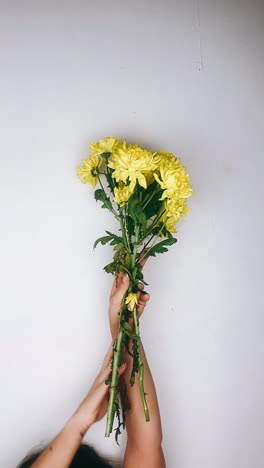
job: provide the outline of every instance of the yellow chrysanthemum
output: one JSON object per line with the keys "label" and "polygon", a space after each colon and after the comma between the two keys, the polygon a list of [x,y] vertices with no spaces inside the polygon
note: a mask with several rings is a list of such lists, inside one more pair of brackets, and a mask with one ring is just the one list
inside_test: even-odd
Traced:
{"label": "yellow chrysanthemum", "polygon": [[192,192],[192,188],[190,184],[190,180],[189,176],[186,172],[184,167],[177,158],[173,164],[171,160],[168,167],[163,166],[159,167],[159,175],[155,173],[154,176],[156,180],[164,191],[162,195],[161,200],[168,198],[170,199],[175,198],[183,198],[185,199],[191,196]]}
{"label": "yellow chrysanthemum", "polygon": [[80,178],[81,182],[85,184],[90,183],[93,187],[97,184],[98,180],[98,169],[102,163],[104,159],[100,156],[96,155],[93,155],[82,161],[82,166],[81,166],[77,168],[77,173]]}
{"label": "yellow chrysanthemum", "polygon": [[149,179],[150,174],[157,168],[157,163],[155,159],[155,153],[153,153],[136,145],[127,145],[125,141],[122,146],[118,147],[111,156],[108,162],[108,166],[115,171],[112,175],[116,180],[124,183],[128,180],[131,185],[133,191],[137,181],[142,187],[147,188],[147,178]]}
{"label": "yellow chrysanthemum", "polygon": [[137,294],[135,293],[129,293],[125,301],[125,303],[129,306],[130,310],[133,310],[138,303]]}
{"label": "yellow chrysanthemum", "polygon": [[164,212],[162,216],[159,221],[159,224],[163,222],[167,230],[171,232],[176,232],[175,224],[176,226],[176,224],[182,216],[186,216],[189,213],[190,209],[186,203],[186,199],[175,198],[171,200],[170,199],[166,199],[164,205],[162,209]]}
{"label": "yellow chrysanthemum", "polygon": [[131,184],[129,185],[124,185],[119,187],[115,187],[114,190],[114,201],[121,206],[122,206],[127,202],[131,195],[133,191],[133,189],[131,189]]}
{"label": "yellow chrysanthemum", "polygon": [[162,151],[158,153],[157,153],[156,157],[158,164],[158,165],[160,168],[162,167],[167,169],[172,168],[177,164],[179,160],[176,158],[175,158],[174,154],[163,151]]}
{"label": "yellow chrysanthemum", "polygon": [[113,137],[108,137],[103,139],[102,139],[97,142],[90,145],[90,148],[93,153],[93,155],[99,155],[103,153],[112,153],[117,147],[121,145],[121,144],[120,140]]}
{"label": "yellow chrysanthemum", "polygon": [[167,218],[164,220],[164,224],[167,230],[168,231],[172,233],[176,233],[177,231],[176,232],[176,228],[175,226],[177,221],[176,221],[174,217],[170,217],[172,218]]}

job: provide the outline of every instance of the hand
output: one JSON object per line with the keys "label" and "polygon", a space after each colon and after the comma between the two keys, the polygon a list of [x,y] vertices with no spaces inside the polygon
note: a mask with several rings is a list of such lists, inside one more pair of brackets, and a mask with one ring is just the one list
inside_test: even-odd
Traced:
{"label": "hand", "polygon": [[[87,395],[82,402],[74,415],[78,420],[83,428],[81,432],[84,435],[93,423],[100,420],[106,413],[108,404],[108,394],[109,388],[105,382],[109,376],[111,369],[111,363],[113,356],[113,342],[111,345],[105,357],[102,367],[95,380]],[[119,369],[119,375],[122,375],[126,368],[126,363],[124,362]]]}
{"label": "hand", "polygon": [[[122,301],[129,287],[130,280],[129,276],[124,274],[125,273],[120,273],[118,277],[114,281],[111,289],[109,305],[108,313],[109,317],[110,328],[111,334],[113,339],[116,339],[118,334],[119,320],[119,315],[122,308]],[[150,298],[149,294],[138,293],[138,307],[137,309],[139,318],[143,312],[147,302]],[[143,289],[143,285],[140,283],[138,284],[139,289]]]}

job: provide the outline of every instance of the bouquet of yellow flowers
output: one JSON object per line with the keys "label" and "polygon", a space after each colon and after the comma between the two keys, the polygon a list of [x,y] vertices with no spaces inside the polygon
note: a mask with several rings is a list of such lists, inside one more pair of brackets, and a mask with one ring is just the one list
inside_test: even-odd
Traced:
{"label": "bouquet of yellow flowers", "polygon": [[113,261],[105,266],[104,270],[117,276],[122,272],[128,274],[130,278],[130,285],[120,312],[119,328],[118,335],[113,347],[113,358],[111,374],[106,382],[110,387],[110,391],[107,416],[106,437],[112,432],[114,417],[118,417],[118,426],[116,430],[116,439],[120,431],[121,424],[120,415],[120,407],[118,391],[118,369],[122,362],[123,352],[132,340],[133,360],[133,366],[129,384],[134,385],[137,374],[146,422],[150,419],[144,387],[144,370],[141,353],[139,323],[137,312],[137,294],[139,290],[139,283],[146,285],[142,271],[142,263],[149,257],[161,253],[167,252],[169,246],[175,243],[176,239],[173,235],[176,231],[175,225],[181,217],[188,213],[187,199],[191,196],[192,192],[189,176],[178,158],[171,153],[163,152],[153,152],[136,145],[130,145],[113,137],[108,137],[90,145],[92,154],[87,158],[77,170],[78,175],[84,184],[90,183],[94,188],[98,183],[100,187],[96,189],[94,193],[95,200],[102,202],[102,208],[108,209],[114,216],[119,224],[119,235],[106,230],[106,235],[97,239],[94,245],[110,243],[113,247],[114,252]]}

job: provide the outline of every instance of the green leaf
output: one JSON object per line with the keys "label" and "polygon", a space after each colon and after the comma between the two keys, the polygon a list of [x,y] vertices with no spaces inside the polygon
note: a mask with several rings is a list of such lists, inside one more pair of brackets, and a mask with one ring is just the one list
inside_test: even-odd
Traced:
{"label": "green leaf", "polygon": [[130,239],[135,233],[135,224],[133,220],[130,216],[127,216],[127,227]]}
{"label": "green leaf", "polygon": [[130,327],[129,323],[122,321],[121,327],[124,333],[131,338],[138,341],[140,339],[139,336],[133,333],[132,330],[131,325]]}
{"label": "green leaf", "polygon": [[97,239],[94,244],[93,248],[95,249],[99,242],[100,243],[103,245],[105,245],[106,244],[112,240],[112,236],[106,235],[108,236],[103,236]]}
{"label": "green leaf", "polygon": [[124,329],[127,331],[132,332],[132,328],[130,324],[127,322],[123,322],[122,324]]}
{"label": "green leaf", "polygon": [[113,238],[112,239],[111,245],[116,245],[120,243],[123,244],[123,238],[118,236],[117,235],[110,232],[106,230],[106,233]]}
{"label": "green leaf", "polygon": [[104,271],[106,271],[108,273],[115,274],[116,271],[118,266],[116,262],[112,262],[108,264],[104,267]]}
{"label": "green leaf", "polygon": [[123,264],[120,264],[119,271],[125,273],[127,273],[130,277],[130,272],[127,267]]}
{"label": "green leaf", "polygon": [[123,239],[121,239],[122,242],[119,243],[114,246],[114,250],[115,252],[114,256],[114,260],[118,265],[118,271],[121,272],[127,272],[129,275],[129,270],[131,262],[131,254],[123,243]]}
{"label": "green leaf", "polygon": [[[148,286],[148,282],[147,284],[144,280],[143,274],[139,269],[136,274],[135,280],[137,283],[140,282],[147,286]],[[137,291],[142,292],[138,287],[137,290]]]}
{"label": "green leaf", "polygon": [[130,385],[133,386],[135,382],[135,374],[139,372],[139,348],[140,344],[138,340],[135,340],[133,339],[132,351],[133,355],[133,364],[131,373],[130,378]]}
{"label": "green leaf", "polygon": [[163,253],[168,251],[168,246],[172,245],[177,242],[177,239],[172,236],[168,238],[167,238],[153,246],[154,247],[149,248],[146,254],[146,256],[156,256],[156,254]]}
{"label": "green leaf", "polygon": [[162,204],[162,201],[160,200],[162,193],[162,191],[159,185],[156,181],[153,181],[147,188],[147,189],[142,192],[143,194],[142,205],[145,206],[144,210],[147,219],[151,219],[150,218],[158,213]]}
{"label": "green leaf", "polygon": [[96,201],[101,201],[102,203],[102,208],[105,208],[110,210],[111,212],[112,208],[112,204],[109,197],[108,198],[104,190],[100,189],[96,189],[94,193],[94,197]]}
{"label": "green leaf", "polygon": [[116,184],[116,182],[114,178],[112,176],[113,170],[111,168],[107,167],[105,174],[108,184],[108,186],[113,194],[114,194],[114,188]]}
{"label": "green leaf", "polygon": [[135,224],[140,226],[143,231],[145,233],[147,220],[146,215],[142,209],[142,204],[139,199],[139,194],[137,189],[136,189],[132,196],[129,198],[128,205],[128,213],[131,218],[132,218]]}
{"label": "green leaf", "polygon": [[116,245],[123,242],[123,239],[116,235],[108,231],[106,231],[107,235],[99,238],[95,241],[93,248],[95,249],[98,244],[99,243],[101,243],[103,245],[110,243],[110,245]]}
{"label": "green leaf", "polygon": [[154,237],[154,236],[158,236],[161,238],[165,238],[163,237],[169,238],[173,238],[173,237],[170,231],[167,230],[165,225],[161,223],[158,224],[158,225],[149,229],[149,231],[148,235],[150,236],[150,235]]}
{"label": "green leaf", "polygon": [[145,208],[145,211],[147,219],[150,219],[158,213],[159,213],[160,210],[163,202],[160,198],[162,194],[162,192],[160,191],[153,195],[153,197],[149,203]]}

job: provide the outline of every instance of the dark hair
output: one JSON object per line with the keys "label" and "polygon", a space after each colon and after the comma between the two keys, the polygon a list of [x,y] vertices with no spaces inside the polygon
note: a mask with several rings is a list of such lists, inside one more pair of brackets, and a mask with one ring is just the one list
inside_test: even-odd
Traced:
{"label": "dark hair", "polygon": [[[74,457],[72,462],[69,467],[70,468],[112,468],[112,465],[111,465],[97,454],[97,452],[90,446],[85,444],[81,444]],[[40,455],[45,449],[43,449],[40,451],[28,454],[20,463],[17,468],[30,468]]]}

